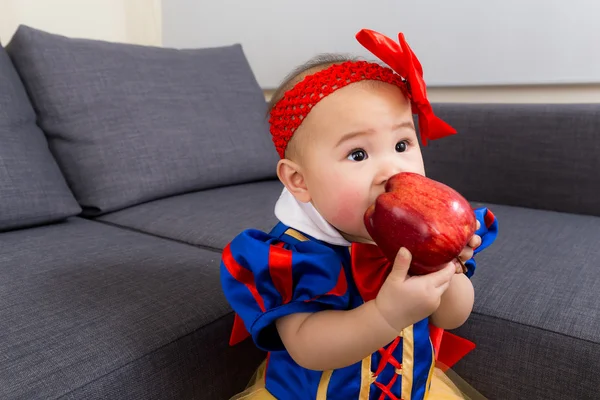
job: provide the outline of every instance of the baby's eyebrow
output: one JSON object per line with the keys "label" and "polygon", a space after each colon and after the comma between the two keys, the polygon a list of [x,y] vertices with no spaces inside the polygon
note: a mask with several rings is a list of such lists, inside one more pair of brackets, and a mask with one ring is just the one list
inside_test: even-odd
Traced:
{"label": "baby's eyebrow", "polygon": [[[374,131],[373,129],[369,129],[365,131],[358,131],[350,132],[343,135],[337,143],[335,147],[339,147],[343,143],[348,140],[361,136],[373,133]],[[404,121],[395,125],[391,128],[394,131],[405,128],[412,128],[414,127],[411,121]]]}
{"label": "baby's eyebrow", "polygon": [[366,131],[358,131],[347,133],[342,136],[338,142],[335,147],[338,147],[345,142],[356,137],[362,136],[371,133],[373,133],[373,130],[368,130]]}

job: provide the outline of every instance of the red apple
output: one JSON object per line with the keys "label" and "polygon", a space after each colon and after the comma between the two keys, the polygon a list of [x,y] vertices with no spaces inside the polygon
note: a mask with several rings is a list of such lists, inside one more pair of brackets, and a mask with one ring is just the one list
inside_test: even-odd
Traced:
{"label": "red apple", "polygon": [[371,237],[389,260],[393,262],[400,248],[405,246],[413,255],[409,275],[421,275],[436,271],[457,257],[473,235],[476,229],[476,220],[474,212],[466,199],[453,189],[439,182],[415,173],[399,173],[388,180],[384,193],[378,196],[374,204],[365,212],[364,222]]}

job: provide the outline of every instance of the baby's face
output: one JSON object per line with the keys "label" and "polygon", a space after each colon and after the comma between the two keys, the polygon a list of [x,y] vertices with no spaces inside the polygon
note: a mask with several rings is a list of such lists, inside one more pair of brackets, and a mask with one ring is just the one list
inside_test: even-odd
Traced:
{"label": "baby's face", "polygon": [[365,211],[385,189],[386,182],[393,175],[400,172],[412,172],[425,175],[422,157],[412,117],[410,103],[399,88],[390,84],[368,81],[353,84],[338,90],[319,102],[307,116],[298,132],[302,135],[301,163],[304,177],[313,204],[325,219],[336,228],[350,241],[372,241],[362,221]]}

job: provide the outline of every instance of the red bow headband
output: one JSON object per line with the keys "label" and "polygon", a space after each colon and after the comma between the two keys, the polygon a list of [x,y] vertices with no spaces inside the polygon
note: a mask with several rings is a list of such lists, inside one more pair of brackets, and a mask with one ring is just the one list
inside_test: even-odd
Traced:
{"label": "red bow headband", "polygon": [[413,114],[417,114],[422,144],[427,146],[427,141],[441,138],[457,133],[452,127],[434,115],[432,108],[427,97],[422,67],[419,61],[406,42],[403,34],[399,32],[399,43],[395,42],[391,39],[375,31],[364,29],[357,33],[356,38],[363,46],[391,68],[387,68],[378,64],[361,61],[349,61],[335,65],[307,76],[284,94],[281,100],[275,104],[270,114],[270,131],[276,148],[281,158],[283,158],[286,147],[293,134],[313,107],[323,98],[346,85],[363,80],[377,80],[395,85],[401,88],[410,100]]}

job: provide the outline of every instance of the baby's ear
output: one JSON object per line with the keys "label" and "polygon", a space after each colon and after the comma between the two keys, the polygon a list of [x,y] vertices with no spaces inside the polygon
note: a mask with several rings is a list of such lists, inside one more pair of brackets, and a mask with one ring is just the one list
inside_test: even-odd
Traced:
{"label": "baby's ear", "polygon": [[277,174],[280,180],[291,194],[300,202],[307,203],[311,201],[311,197],[308,191],[302,170],[298,164],[288,159],[282,159],[278,162],[277,169]]}

